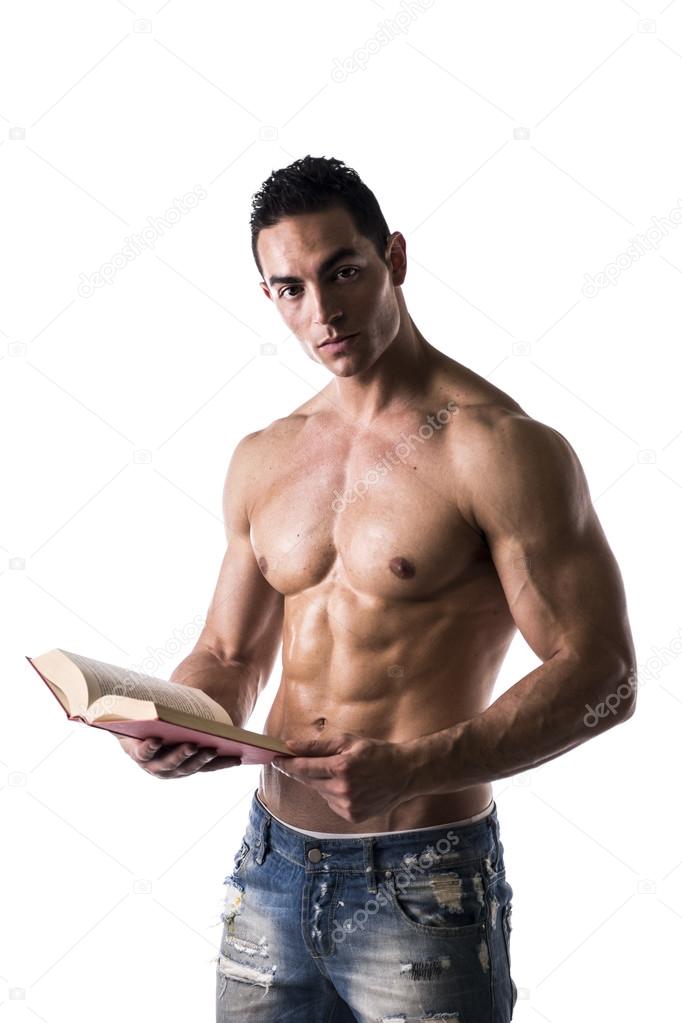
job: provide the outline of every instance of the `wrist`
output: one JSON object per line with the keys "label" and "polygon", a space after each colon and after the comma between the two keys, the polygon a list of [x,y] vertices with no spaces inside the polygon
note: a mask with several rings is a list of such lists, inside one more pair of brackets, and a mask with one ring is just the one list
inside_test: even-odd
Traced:
{"label": "wrist", "polygon": [[406,792],[406,798],[451,792],[463,787],[458,755],[463,723],[447,729],[417,737],[400,744],[404,760],[404,768],[408,781]]}

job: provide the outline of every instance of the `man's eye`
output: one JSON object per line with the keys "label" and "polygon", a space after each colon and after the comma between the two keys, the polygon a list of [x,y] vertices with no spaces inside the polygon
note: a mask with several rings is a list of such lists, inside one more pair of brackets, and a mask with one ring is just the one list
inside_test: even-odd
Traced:
{"label": "man's eye", "polygon": [[[359,269],[356,267],[345,267],[336,271],[336,276],[351,271],[354,276],[359,273]],[[285,297],[286,293],[301,287],[298,285],[291,285],[293,286],[288,286],[282,289],[279,294],[280,297]],[[343,279],[354,279],[352,278],[344,277]]]}

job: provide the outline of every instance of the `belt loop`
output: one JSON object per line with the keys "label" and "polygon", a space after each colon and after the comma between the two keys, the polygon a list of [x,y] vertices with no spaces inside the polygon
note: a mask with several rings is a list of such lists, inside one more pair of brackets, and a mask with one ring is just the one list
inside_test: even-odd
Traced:
{"label": "belt loop", "polygon": [[363,840],[364,859],[365,875],[367,880],[368,890],[371,894],[377,894],[377,887],[375,873],[373,852],[374,838],[371,837]]}
{"label": "belt loop", "polygon": [[255,844],[256,848],[255,860],[260,865],[264,860],[268,846],[269,840],[269,831],[272,818],[269,813],[264,813],[263,818],[258,833]]}

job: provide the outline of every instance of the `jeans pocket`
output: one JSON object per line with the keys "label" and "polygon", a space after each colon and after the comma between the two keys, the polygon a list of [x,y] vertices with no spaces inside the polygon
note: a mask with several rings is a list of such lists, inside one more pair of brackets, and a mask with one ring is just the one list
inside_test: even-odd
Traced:
{"label": "jeans pocket", "polygon": [[480,860],[458,865],[458,869],[446,868],[432,869],[413,877],[406,871],[396,871],[388,880],[387,889],[397,916],[406,925],[423,933],[471,936],[474,931],[484,929],[486,920],[486,887]]}

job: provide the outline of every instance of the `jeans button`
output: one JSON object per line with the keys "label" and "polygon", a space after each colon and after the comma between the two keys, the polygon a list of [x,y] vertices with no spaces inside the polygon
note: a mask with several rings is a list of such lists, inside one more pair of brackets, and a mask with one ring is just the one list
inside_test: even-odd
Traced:
{"label": "jeans button", "polygon": [[319,848],[313,848],[308,851],[307,856],[310,861],[314,863],[318,863],[321,860],[322,856],[321,852]]}

